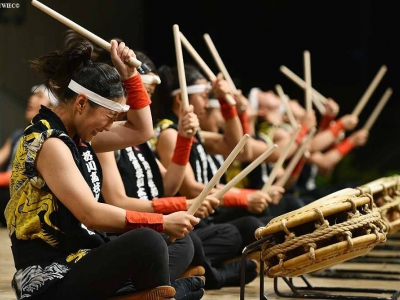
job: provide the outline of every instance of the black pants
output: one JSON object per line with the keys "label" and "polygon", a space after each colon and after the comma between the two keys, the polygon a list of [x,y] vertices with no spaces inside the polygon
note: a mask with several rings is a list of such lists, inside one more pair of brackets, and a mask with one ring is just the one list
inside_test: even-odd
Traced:
{"label": "black pants", "polygon": [[0,227],[6,227],[6,223],[4,213],[5,208],[10,198],[9,187],[0,187]]}
{"label": "black pants", "polygon": [[206,288],[212,288],[210,289],[220,288],[223,284],[224,280],[218,269],[226,260],[237,257],[240,252],[242,243],[242,239],[240,234],[236,227],[231,224],[209,224],[208,226],[197,228],[190,233],[195,249],[194,259],[193,257],[192,265],[200,265],[205,268],[206,284]]}
{"label": "black pants", "polygon": [[[218,223],[225,223],[227,222],[232,223],[238,228],[242,235],[248,236],[248,232],[254,229],[253,236],[244,240],[244,245],[247,245],[254,241],[254,234],[255,230],[259,227],[264,226],[272,219],[276,217],[286,213],[300,208],[305,205],[302,199],[293,195],[289,194],[284,194],[281,200],[278,205],[271,204],[263,213],[259,214],[253,214],[242,208],[220,207],[217,210],[217,214],[213,218],[213,222]],[[247,217],[250,219],[244,220],[239,220],[239,219]],[[258,221],[254,220],[258,218]]]}
{"label": "black pants", "polygon": [[101,300],[114,296],[118,289],[126,282],[131,280],[137,291],[152,288],[158,286],[170,284],[168,247],[161,235],[152,229],[143,228],[131,231],[124,234],[104,245],[91,251],[74,265],[64,278],[51,286],[49,290],[39,297],[32,298],[32,299],[49,300],[68,300],[72,299],[77,300],[83,300],[92,299]]}
{"label": "black pants", "polygon": [[171,283],[175,281],[189,266],[193,260],[194,252],[195,252],[193,242],[190,236],[188,235],[183,238],[177,240],[173,243],[170,242],[166,234],[161,234],[168,245],[169,261],[170,279]]}

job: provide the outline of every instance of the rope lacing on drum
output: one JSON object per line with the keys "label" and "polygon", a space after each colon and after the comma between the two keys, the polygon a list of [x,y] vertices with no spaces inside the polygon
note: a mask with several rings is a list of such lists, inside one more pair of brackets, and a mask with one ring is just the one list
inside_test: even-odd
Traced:
{"label": "rope lacing on drum", "polygon": [[286,255],[285,255],[281,253],[279,254],[277,254],[277,256],[279,260],[279,261],[278,265],[281,271],[285,270],[287,269],[285,269],[283,264],[286,259]]}
{"label": "rope lacing on drum", "polygon": [[304,246],[305,252],[308,252],[309,257],[314,261],[316,260],[315,253],[315,249],[317,248],[317,244],[315,243],[308,243],[308,244]]}
{"label": "rope lacing on drum", "polygon": [[286,233],[285,240],[288,240],[292,239],[296,237],[294,233],[290,232],[286,226],[286,219],[282,219],[281,221],[281,225],[284,232]]}
{"label": "rope lacing on drum", "polygon": [[[366,215],[361,215],[360,217],[348,220],[348,221],[333,225],[329,227],[325,228],[319,229],[311,233],[301,236],[296,237],[290,240],[287,240],[281,244],[275,245],[268,249],[262,253],[262,257],[264,261],[273,257],[278,254],[286,253],[299,247],[312,243],[328,239],[334,236],[338,236],[342,235],[347,231],[352,231],[359,228],[375,228],[377,231],[377,227],[372,223],[378,223],[380,226],[381,217],[379,212],[373,212]],[[370,226],[374,225],[375,227]],[[377,232],[374,234],[378,234]]]}
{"label": "rope lacing on drum", "polygon": [[379,232],[379,231],[376,225],[374,224],[369,224],[369,225],[372,230],[372,231],[376,236],[376,242],[379,242],[380,240],[380,236],[378,232]]}
{"label": "rope lacing on drum", "polygon": [[352,249],[353,248],[352,233],[351,231],[346,231],[342,233],[346,236],[346,238],[348,245],[348,250]]}
{"label": "rope lacing on drum", "polygon": [[317,208],[314,209],[314,210],[317,214],[319,218],[319,223],[315,223],[315,228],[317,229],[321,229],[325,228],[329,226],[329,222],[325,219],[323,214],[321,210]]}
{"label": "rope lacing on drum", "polygon": [[357,217],[361,214],[360,213],[357,209],[356,203],[355,203],[353,199],[349,198],[344,201],[345,202],[349,202],[351,205],[351,212],[349,212],[347,213],[349,218],[351,219],[352,218]]}

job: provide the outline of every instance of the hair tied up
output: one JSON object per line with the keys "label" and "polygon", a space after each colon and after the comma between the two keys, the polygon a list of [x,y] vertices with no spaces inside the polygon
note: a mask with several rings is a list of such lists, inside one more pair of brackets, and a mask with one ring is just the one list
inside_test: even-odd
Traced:
{"label": "hair tied up", "polygon": [[85,67],[93,65],[93,62],[89,59],[87,59],[83,61],[83,64]]}

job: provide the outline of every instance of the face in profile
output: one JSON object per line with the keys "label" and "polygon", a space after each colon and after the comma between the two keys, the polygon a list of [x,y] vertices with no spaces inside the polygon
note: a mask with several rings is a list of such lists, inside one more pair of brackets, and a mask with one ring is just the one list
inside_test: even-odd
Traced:
{"label": "face in profile", "polygon": [[25,112],[25,117],[27,121],[29,121],[33,119],[38,113],[40,109],[41,105],[47,106],[47,108],[50,104],[50,101],[48,96],[44,93],[44,92],[41,91],[34,93],[29,97],[27,105]]}
{"label": "face in profile", "polygon": [[[76,114],[75,121],[78,136],[84,140],[90,142],[94,136],[104,131],[108,131],[111,127],[114,122],[118,119],[118,112],[109,109],[98,105],[89,104],[90,100],[87,100],[85,104],[82,113]],[[115,102],[117,102],[125,106],[126,100],[123,96],[122,98]]]}
{"label": "face in profile", "polygon": [[[210,91],[211,90],[207,89],[203,92],[191,94],[189,96],[189,103],[193,105],[194,109],[194,113],[198,116],[199,119],[205,116],[209,107],[209,95]],[[195,82],[195,85],[207,85],[207,80],[205,79],[200,79]]]}

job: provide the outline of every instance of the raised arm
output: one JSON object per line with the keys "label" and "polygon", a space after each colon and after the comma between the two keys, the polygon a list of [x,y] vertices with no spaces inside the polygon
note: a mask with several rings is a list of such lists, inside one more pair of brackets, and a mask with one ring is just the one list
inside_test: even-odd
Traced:
{"label": "raised arm", "polygon": [[90,229],[98,230],[108,232],[123,232],[136,227],[136,226],[153,228],[158,231],[164,231],[172,236],[179,238],[184,236],[193,225],[198,223],[197,219],[182,212],[177,213],[172,217],[181,218],[181,226],[176,226],[160,214],[142,215],[133,211],[129,211],[115,206],[97,202],[86,182],[77,168],[69,150],[65,144],[60,140],[55,138],[49,138],[43,145],[36,159],[37,170],[42,174],[45,181],[55,195],[71,212],[76,218]]}
{"label": "raised arm", "polygon": [[113,64],[118,71],[125,86],[127,94],[127,104],[130,105],[130,109],[127,113],[127,121],[119,122],[114,122],[109,131],[105,131],[95,136],[92,140],[92,146],[96,152],[103,152],[126,148],[126,147],[143,143],[150,139],[153,135],[153,129],[152,118],[149,106],[151,102],[140,76],[135,67],[131,66],[126,63],[130,57],[134,56],[133,51],[126,47],[122,41],[119,45],[113,40],[111,43],[111,56]]}

